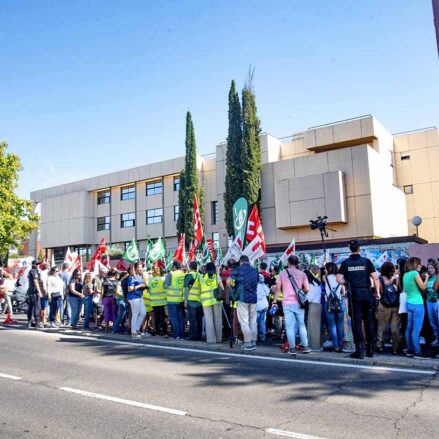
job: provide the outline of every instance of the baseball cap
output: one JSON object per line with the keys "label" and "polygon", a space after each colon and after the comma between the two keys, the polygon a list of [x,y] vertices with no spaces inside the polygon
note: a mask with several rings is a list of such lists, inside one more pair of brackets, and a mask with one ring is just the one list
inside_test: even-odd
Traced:
{"label": "baseball cap", "polygon": [[361,245],[360,241],[356,239],[352,239],[351,241],[350,239],[348,246],[350,247],[359,248]]}

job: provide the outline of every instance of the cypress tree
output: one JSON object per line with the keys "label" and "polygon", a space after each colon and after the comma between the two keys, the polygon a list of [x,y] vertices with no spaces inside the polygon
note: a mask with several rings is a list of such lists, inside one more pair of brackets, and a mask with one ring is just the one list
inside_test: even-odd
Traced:
{"label": "cypress tree", "polygon": [[242,126],[241,107],[239,97],[234,80],[232,80],[228,98],[228,135],[227,140],[226,163],[225,189],[224,198],[224,212],[227,231],[229,236],[233,236],[234,232],[233,221],[233,205],[236,200],[243,195],[242,152]]}
{"label": "cypress tree", "polygon": [[261,131],[259,118],[257,116],[256,100],[252,84],[253,80],[254,70],[250,69],[247,80],[242,92],[242,131],[243,135],[242,144],[242,164],[243,186],[243,196],[247,198],[250,206],[256,203],[260,213],[260,181],[261,159],[261,148],[259,136]]}
{"label": "cypress tree", "polygon": [[185,186],[186,188],[185,179],[185,171],[186,170],[182,169],[180,175],[180,185],[178,197],[179,209],[178,217],[176,227],[179,235],[185,232]]}

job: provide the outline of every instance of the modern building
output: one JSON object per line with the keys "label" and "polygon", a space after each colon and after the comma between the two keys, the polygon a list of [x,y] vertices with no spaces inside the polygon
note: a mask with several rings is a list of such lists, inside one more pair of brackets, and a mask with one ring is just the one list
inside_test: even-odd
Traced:
{"label": "modern building", "polygon": [[[436,127],[392,135],[371,114],[356,118],[313,127],[285,138],[277,138],[267,133],[260,135],[262,152],[261,187],[262,200],[261,213],[268,251],[280,251],[294,238],[303,248],[320,242],[320,233],[309,228],[309,220],[326,214],[330,227],[336,231],[329,231],[328,243],[334,245],[354,237],[365,240],[380,239],[403,239],[416,233],[410,219],[417,214],[424,220],[419,228],[419,236],[432,243],[439,242],[439,133]],[[178,207],[179,173],[184,165],[184,156],[173,159],[82,180],[32,192],[31,198],[41,211],[41,225],[39,233],[41,248],[54,250],[56,254],[64,254],[66,246],[75,247],[83,253],[92,251],[103,236],[112,245],[122,247],[134,237],[139,243],[141,251],[145,249],[147,238],[165,237],[169,249],[177,246],[176,227]],[[216,148],[216,154],[199,157],[200,181],[205,191],[205,232],[219,245],[226,249],[228,243],[223,208],[226,144],[221,142]],[[34,233],[30,245],[30,253],[35,253],[38,237]]]}

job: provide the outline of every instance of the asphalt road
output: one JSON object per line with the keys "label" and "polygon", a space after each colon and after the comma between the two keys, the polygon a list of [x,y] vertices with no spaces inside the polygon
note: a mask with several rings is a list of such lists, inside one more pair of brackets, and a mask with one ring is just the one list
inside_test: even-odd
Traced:
{"label": "asphalt road", "polygon": [[283,437],[310,438],[436,438],[439,400],[438,380],[435,373],[401,371],[330,366],[275,359],[260,359],[244,356],[219,355],[146,346],[124,339],[118,344],[78,336],[33,331],[0,329],[0,438],[7,438],[236,438]]}

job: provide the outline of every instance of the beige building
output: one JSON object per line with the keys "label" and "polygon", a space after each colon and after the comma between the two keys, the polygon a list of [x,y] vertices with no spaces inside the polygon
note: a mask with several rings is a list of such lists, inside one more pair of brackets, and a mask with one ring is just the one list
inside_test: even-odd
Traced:
{"label": "beige building", "polygon": [[[326,214],[329,224],[338,232],[329,232],[329,241],[344,241],[354,237],[364,239],[402,237],[415,233],[410,219],[415,215],[421,216],[423,221],[418,234],[430,242],[439,242],[439,131],[434,128],[392,135],[373,117],[368,115],[312,128],[287,138],[278,139],[269,134],[261,134],[262,159],[261,180],[263,226],[268,249],[278,249],[288,244],[294,236],[298,243],[306,244],[319,241],[319,233],[310,229],[309,220]],[[146,238],[166,237],[168,248],[176,248],[176,221],[178,214],[179,173],[185,163],[182,157],[32,192],[31,197],[41,208],[40,244],[42,248],[64,250],[67,245],[84,249],[95,246],[103,236],[110,243],[122,246],[134,237],[139,241],[141,249],[145,248]],[[219,144],[214,155],[199,157],[200,180],[205,190],[205,232],[225,249],[229,239],[225,229],[223,204],[226,144]],[[36,234],[31,242],[31,255],[36,246]]]}

